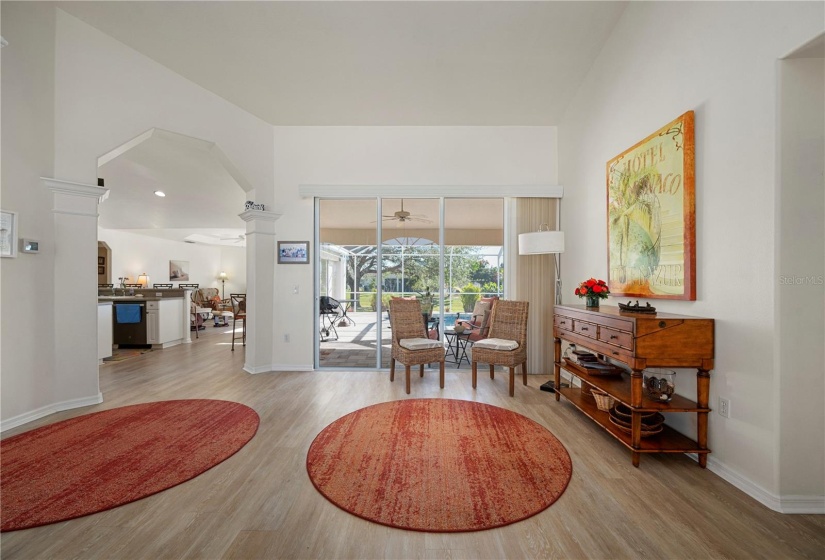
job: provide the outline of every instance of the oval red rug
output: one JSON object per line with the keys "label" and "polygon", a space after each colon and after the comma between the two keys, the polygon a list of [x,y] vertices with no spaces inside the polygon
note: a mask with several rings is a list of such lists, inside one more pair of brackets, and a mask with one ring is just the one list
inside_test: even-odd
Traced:
{"label": "oval red rug", "polygon": [[318,434],[310,447],[307,458],[307,469],[314,486],[331,502],[348,512],[368,520],[392,527],[429,532],[452,532],[484,530],[520,521],[547,508],[564,492],[572,474],[572,463],[566,450],[553,434],[537,423],[515,412],[482,403],[444,399],[413,399],[378,404],[358,410],[335,421]]}
{"label": "oval red rug", "polygon": [[33,527],[70,519],[109,509],[151,495],[191,479],[228,458],[244,446],[257,432],[259,417],[254,410],[240,403],[216,400],[174,400],[128,406],[77,417],[14,436],[0,442],[0,486],[2,490],[0,528],[3,532]]}

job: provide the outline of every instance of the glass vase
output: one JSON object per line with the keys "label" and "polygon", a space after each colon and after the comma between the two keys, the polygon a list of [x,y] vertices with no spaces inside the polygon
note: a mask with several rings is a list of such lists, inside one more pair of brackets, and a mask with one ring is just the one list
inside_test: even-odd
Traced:
{"label": "glass vase", "polygon": [[586,297],[586,307],[591,308],[598,308],[600,299],[598,295],[594,294],[587,294]]}
{"label": "glass vase", "polygon": [[675,371],[661,368],[647,368],[643,370],[643,386],[646,394],[651,399],[663,402],[670,402],[675,391]]}

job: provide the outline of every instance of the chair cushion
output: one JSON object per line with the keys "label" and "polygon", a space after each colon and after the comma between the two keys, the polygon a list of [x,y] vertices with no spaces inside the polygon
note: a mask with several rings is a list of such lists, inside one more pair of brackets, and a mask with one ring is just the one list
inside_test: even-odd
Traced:
{"label": "chair cushion", "polygon": [[409,350],[419,350],[443,347],[442,342],[425,338],[411,338],[409,339],[402,339],[398,342],[401,346]]}
{"label": "chair cushion", "polygon": [[480,348],[494,350],[512,351],[520,346],[516,341],[496,338],[487,338],[477,342],[472,346],[475,348]]}
{"label": "chair cushion", "polygon": [[475,324],[484,326],[482,322],[484,318],[485,312],[489,312],[491,308],[491,304],[486,301],[479,300],[475,303],[474,308],[472,312],[472,317],[471,321]]}

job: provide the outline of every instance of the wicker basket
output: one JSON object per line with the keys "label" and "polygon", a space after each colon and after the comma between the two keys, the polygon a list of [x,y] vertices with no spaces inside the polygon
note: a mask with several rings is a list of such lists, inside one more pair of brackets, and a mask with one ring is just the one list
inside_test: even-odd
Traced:
{"label": "wicker basket", "polygon": [[592,395],[596,402],[597,408],[602,411],[608,412],[613,406],[615,401],[611,396],[601,390],[594,387],[591,391]]}

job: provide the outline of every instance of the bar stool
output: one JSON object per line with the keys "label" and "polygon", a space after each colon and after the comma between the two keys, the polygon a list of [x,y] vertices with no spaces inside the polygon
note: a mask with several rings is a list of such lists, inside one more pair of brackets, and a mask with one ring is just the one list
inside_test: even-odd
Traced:
{"label": "bar stool", "polygon": [[[240,339],[245,347],[246,330],[246,325],[245,321],[246,315],[246,294],[230,294],[230,298],[233,314],[233,325],[231,350],[234,351],[235,340]],[[242,321],[242,332],[241,336],[236,336],[236,325],[238,321]]]}

